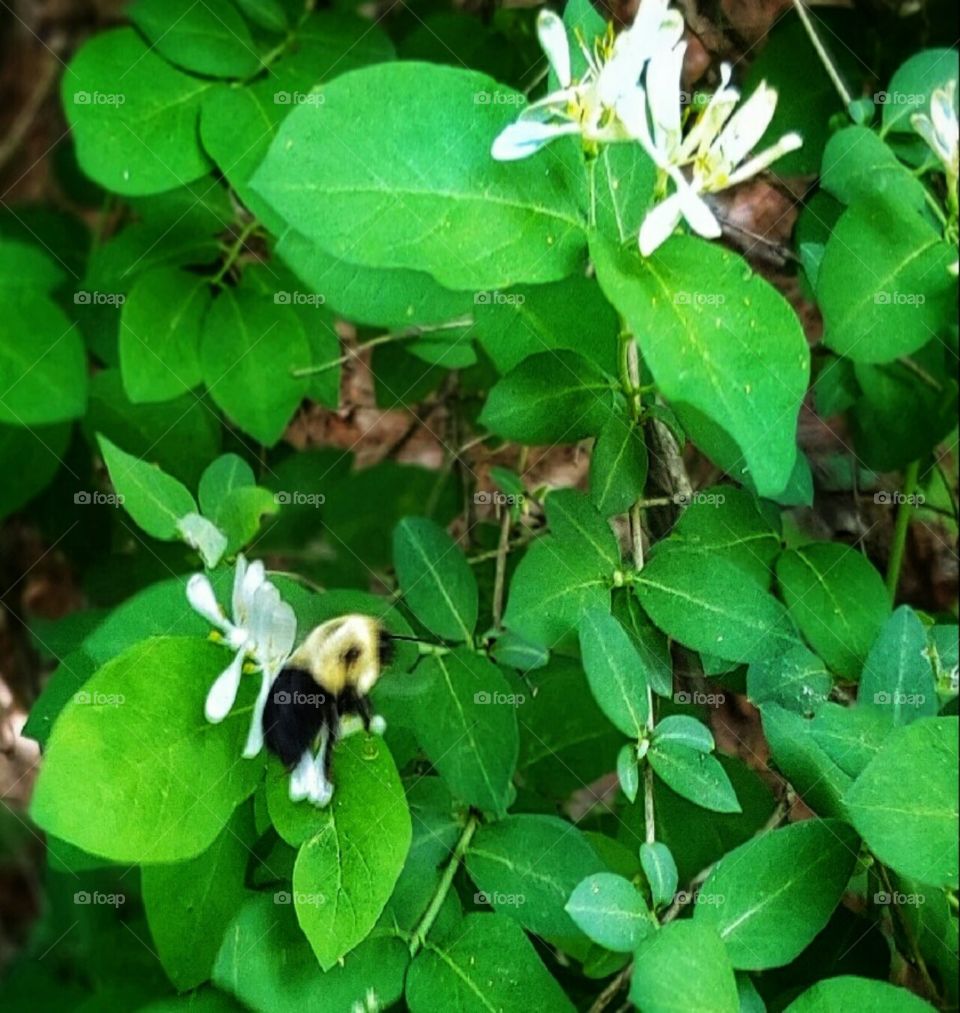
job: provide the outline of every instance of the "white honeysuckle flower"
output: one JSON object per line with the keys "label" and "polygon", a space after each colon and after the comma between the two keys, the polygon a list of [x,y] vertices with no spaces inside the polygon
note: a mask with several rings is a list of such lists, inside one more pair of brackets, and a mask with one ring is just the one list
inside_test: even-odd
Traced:
{"label": "white honeysuckle flower", "polygon": [[256,756],[262,747],[262,715],[270,685],[292,652],[296,635],[296,619],[292,607],[282,600],[278,590],[266,577],[264,565],[259,560],[249,564],[241,554],[236,563],[232,596],[232,618],[227,616],[218,604],[214,590],[206,574],[194,574],[188,582],[186,592],[190,605],[220,632],[223,644],[235,652],[233,660],[214,682],[206,697],[204,712],[208,722],[218,723],[225,719],[235,702],[245,661],[249,658],[261,673],[261,683],[243,756]]}
{"label": "white honeysuckle flower", "polygon": [[960,173],[960,126],[954,102],[957,86],[957,80],[951,80],[944,87],[935,89],[932,94],[929,114],[925,113],[912,114],[911,123],[915,130],[926,142],[941,162],[948,177],[955,179]]}
{"label": "white honeysuckle flower", "polygon": [[[673,106],[679,111],[683,46],[678,46],[674,52],[658,54],[651,60],[646,79],[647,99],[653,130],[646,123],[646,109],[636,115],[634,125],[638,140],[664,175],[675,183],[675,192],[655,206],[644,218],[637,238],[642,255],[650,256],[672,233],[683,218],[695,232],[706,238],[719,238],[723,230],[701,194],[720,192],[758,174],[781,156],[799,147],[803,141],[797,133],[787,133],[774,145],[748,160],[748,156],[767,131],[776,109],[777,92],[763,81],[748,99],[738,107],[739,92],[729,86],[731,69],[726,63],[721,68],[721,84],[685,138],[679,139],[678,118],[672,111]],[[689,181],[681,170],[690,167]]]}
{"label": "white honeysuckle flower", "polygon": [[554,12],[542,10],[537,21],[538,37],[559,85],[557,90],[526,107],[515,122],[504,129],[493,142],[491,153],[495,160],[507,161],[525,158],[560,136],[578,134],[589,144],[629,140],[633,137],[620,113],[621,104],[633,95],[647,63],[656,52],[674,47],[683,32],[683,20],[678,11],[668,10],[669,0],[643,0],[634,25],[612,38],[608,35],[598,43],[595,52],[580,44],[588,67],[579,82],[572,79],[569,41],[565,25]]}

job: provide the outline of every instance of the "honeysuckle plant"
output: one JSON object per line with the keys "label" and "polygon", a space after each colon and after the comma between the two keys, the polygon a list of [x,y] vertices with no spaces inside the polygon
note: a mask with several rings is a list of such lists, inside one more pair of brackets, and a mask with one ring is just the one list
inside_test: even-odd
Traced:
{"label": "honeysuckle plant", "polygon": [[[713,34],[661,0],[646,0],[619,31],[587,0],[552,9],[371,11],[273,0],[137,0],[123,22],[65,46],[60,101],[70,131],[34,189],[48,204],[0,215],[0,458],[4,546],[29,532],[30,550],[10,556],[3,665],[32,661],[17,677],[38,767],[30,804],[3,825],[15,875],[46,845],[42,916],[0,985],[2,1008],[169,1009],[558,1011],[948,1009],[957,1006],[957,612],[946,546],[957,539],[956,49],[937,16],[868,17],[820,21],[799,5],[729,66],[739,16]],[[262,745],[261,718],[274,679],[308,630],[361,613],[395,634],[396,657],[370,694],[378,721],[351,720],[290,770]],[[716,195],[754,177],[769,185],[741,190],[732,212]]]}

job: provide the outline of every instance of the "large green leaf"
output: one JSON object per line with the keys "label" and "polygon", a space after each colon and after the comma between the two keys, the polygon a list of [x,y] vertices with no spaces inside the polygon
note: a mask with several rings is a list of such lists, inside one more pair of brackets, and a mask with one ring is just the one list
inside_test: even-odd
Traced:
{"label": "large green leaf", "polygon": [[[371,267],[425,270],[449,287],[476,290],[557,280],[573,273],[582,262],[585,247],[583,177],[577,145],[561,142],[534,159],[502,165],[491,158],[490,146],[497,133],[514,118],[522,101],[516,93],[475,72],[412,61],[363,69],[342,75],[320,88],[316,102],[297,107],[284,122],[252,185],[288,223],[335,255]],[[357,131],[357,122],[378,122],[376,132]],[[390,117],[383,118],[384,98],[389,95]]]}
{"label": "large green leaf", "polygon": [[686,430],[720,466],[739,479],[748,474],[761,496],[777,495],[787,484],[795,464],[797,415],[809,381],[809,351],[801,325],[787,301],[764,280],[754,275],[742,259],[720,247],[692,237],[673,239],[643,262],[634,251],[599,240],[590,245],[601,287],[632,330],[659,389],[677,413]]}
{"label": "large green leaf", "polygon": [[501,914],[470,914],[438,939],[432,933],[407,974],[406,999],[412,1013],[435,1013],[440,1009],[456,1010],[460,1013],[487,1013],[525,1008],[548,1010],[552,1013],[573,1013],[574,1007],[545,967],[519,924]]}
{"label": "large green leaf", "polygon": [[824,927],[841,898],[858,858],[858,839],[850,827],[839,821],[811,819],[767,833],[726,854],[717,864],[702,886],[693,919],[715,927],[723,940],[735,968],[757,970],[787,964],[797,956]]}
{"label": "large green leaf", "polygon": [[899,988],[884,981],[852,976],[840,976],[819,981],[804,992],[786,1008],[787,1013],[833,1013],[841,1009],[865,1009],[875,1013],[930,1013],[933,1007],[905,988]]}
{"label": "large green leaf", "polygon": [[630,989],[630,1000],[645,1013],[676,1013],[680,1010],[695,1010],[699,1013],[739,1013],[740,1006],[733,968],[720,938],[712,928],[697,921],[685,920],[671,922],[642,942],[636,954]]}
{"label": "large green leaf", "polygon": [[849,679],[858,678],[868,652],[890,611],[890,607],[882,578],[861,552],[841,544],[824,542],[806,545],[785,552],[777,562],[776,573],[789,613],[806,639],[832,670]]}
{"label": "large green leaf", "polygon": [[72,129],[78,161],[84,172],[102,186],[125,195],[156,194],[188,183],[209,172],[210,164],[200,147],[197,125],[200,104],[211,83],[182,73],[151,51],[133,28],[121,28],[96,35],[82,46],[62,76],[61,93],[66,116]]}
{"label": "large green leaf", "polygon": [[335,757],[336,788],[331,806],[323,812],[318,831],[301,846],[293,872],[293,899],[298,921],[322,967],[326,972],[367,937],[388,900],[405,861],[412,834],[410,814],[393,759],[383,741],[373,736],[357,735],[342,742]]}
{"label": "large green leaf", "polygon": [[27,292],[14,300],[4,300],[4,311],[0,320],[0,422],[23,426],[43,425],[69,420],[82,415],[86,407],[87,385],[86,359],[79,331],[53,302],[40,295]]}
{"label": "large green leaf", "polygon": [[443,528],[427,518],[409,517],[403,519],[394,530],[393,555],[399,586],[410,609],[427,628],[439,636],[452,641],[471,641],[478,614],[478,592],[476,580],[461,550]]}
{"label": "large green leaf", "polygon": [[684,548],[664,545],[635,579],[637,596],[642,606],[661,629],[688,647],[729,661],[740,662],[756,661],[779,654],[796,643],[796,635],[786,611],[780,603],[744,570],[720,555],[706,554],[694,561]]}
{"label": "large green leaf", "polygon": [[638,739],[644,734],[649,713],[648,686],[642,657],[629,636],[617,619],[604,609],[592,609],[580,620],[579,633],[583,663],[594,697],[605,714],[618,729],[631,738]]}
{"label": "large green leaf", "polygon": [[958,819],[957,746],[958,724],[956,718],[922,718],[892,731],[878,753],[848,791],[845,800],[855,826],[876,856],[896,871],[932,885],[956,888],[958,879]]}
{"label": "large green leaf", "polygon": [[503,816],[511,799],[511,782],[518,755],[517,706],[520,701],[503,672],[484,658],[464,648],[459,648],[449,654],[429,657],[418,667],[415,677],[421,680],[415,703],[415,733],[424,751],[456,799]]}
{"label": "large green leaf", "polygon": [[885,363],[914,352],[948,329],[955,313],[957,282],[947,269],[956,259],[956,251],[928,221],[896,199],[895,194],[854,204],[839,220],[827,243],[817,281],[816,294],[824,319],[824,343],[833,350],[859,363]]}
{"label": "large green leaf", "polygon": [[193,637],[160,637],[139,642],[99,670],[61,714],[52,731],[31,806],[32,817],[43,829],[91,853],[119,862],[140,863],[183,861],[204,852],[222,831],[236,805],[251,793],[262,772],[262,762],[240,758],[248,729],[253,694],[242,685],[240,703],[221,724],[210,724],[203,719],[205,693],[231,657],[221,646]]}
{"label": "large green leaf", "polygon": [[889,193],[897,200],[914,210],[923,209],[927,198],[924,186],[904,164],[899,161],[891,148],[871,129],[861,126],[850,126],[837,131],[830,139],[824,152],[821,180],[822,187],[846,205],[883,193]]}
{"label": "large green leaf", "polygon": [[939,709],[933,670],[929,654],[926,630],[914,610],[905,605],[898,608],[886,621],[868,654],[860,681],[858,700],[862,705],[877,707],[896,725],[907,724],[918,717],[935,715]]}
{"label": "large green leaf", "polygon": [[482,902],[490,904],[498,912],[512,917],[530,932],[556,939],[579,936],[579,931],[565,908],[572,892],[585,877],[602,870],[604,865],[579,829],[572,824],[553,816],[520,814],[481,828],[475,836],[467,854],[467,870],[482,894]]}

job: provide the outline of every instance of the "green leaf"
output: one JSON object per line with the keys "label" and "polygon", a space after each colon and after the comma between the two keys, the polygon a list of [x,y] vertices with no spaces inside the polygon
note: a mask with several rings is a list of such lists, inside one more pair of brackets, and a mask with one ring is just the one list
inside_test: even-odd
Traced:
{"label": "green leaf", "polygon": [[955,313],[956,281],[947,268],[956,260],[956,249],[942,239],[939,230],[892,195],[860,202],[847,210],[839,220],[827,242],[815,292],[824,318],[824,345],[858,363],[885,363],[914,352],[948,329]]}
{"label": "green leaf", "polygon": [[664,743],[654,742],[647,754],[648,761],[657,775],[670,787],[680,795],[711,811],[723,813],[740,813],[741,808],[733,787],[723,768],[715,758],[695,749],[669,741]]}
{"label": "green leaf", "polygon": [[870,129],[860,126],[850,126],[837,131],[830,139],[824,152],[820,184],[847,206],[879,194],[889,193],[895,201],[916,211],[923,209],[927,200],[924,186],[896,156],[891,148]]}
{"label": "green leaf", "polygon": [[462,919],[456,926],[437,940],[431,935],[409,969],[406,986],[406,999],[411,1013],[434,1013],[439,1009],[451,1009],[463,1013],[488,1013],[492,1010],[509,1010],[528,1008],[548,1010],[552,1013],[573,1013],[574,1007],[542,963],[529,939],[515,921],[500,914],[471,914]]}
{"label": "green leaf", "polygon": [[930,1013],[932,1007],[905,988],[899,988],[884,981],[852,976],[840,976],[819,981],[805,991],[786,1008],[786,1013],[830,1013],[842,1009],[867,1009],[874,1013]]}
{"label": "green leaf", "polygon": [[630,636],[642,657],[648,681],[654,692],[663,697],[670,697],[673,693],[673,664],[667,637],[655,627],[638,602],[637,597],[629,587],[614,590],[612,612],[619,620]]}
{"label": "green leaf", "polygon": [[601,431],[614,416],[617,396],[610,378],[577,353],[561,349],[529,356],[492,387],[479,419],[480,424],[502,438],[527,444],[572,443]]}
{"label": "green leaf", "polygon": [[629,737],[639,739],[644,735],[649,714],[648,689],[642,658],[630,638],[617,619],[603,609],[591,609],[581,619],[579,632],[583,665],[595,699],[604,713],[619,730]]}
{"label": "green leaf", "polygon": [[914,610],[905,605],[898,608],[886,621],[868,654],[860,681],[858,699],[862,705],[879,707],[894,725],[907,724],[919,717],[932,717],[937,713],[938,705],[935,681],[927,644],[927,632]]}
{"label": "green leaf", "polygon": [[640,943],[653,929],[652,918],[641,894],[627,879],[611,873],[601,872],[587,877],[578,884],[566,905],[566,910],[578,927],[593,941],[609,950],[626,953],[634,951]]}
{"label": "green leaf", "polygon": [[206,516],[215,517],[221,501],[237,489],[254,486],[256,482],[253,470],[248,463],[236,454],[228,453],[218,457],[207,466],[200,479],[198,490],[198,497],[201,509]]}
{"label": "green leaf", "polygon": [[312,361],[311,350],[300,319],[291,306],[276,304],[253,292],[228,290],[221,293],[207,314],[201,346],[201,363],[204,379],[212,399],[245,432],[268,447],[274,445],[280,438],[307,390],[307,379],[292,376],[292,370],[309,366]]}
{"label": "green leaf", "polygon": [[461,550],[443,528],[427,518],[409,517],[403,519],[394,530],[393,555],[399,587],[410,609],[430,631],[450,641],[471,641],[478,614],[478,592],[475,578]]}
{"label": "green leaf", "polygon": [[700,1013],[740,1013],[740,1004],[732,966],[722,941],[713,929],[696,921],[672,921],[642,942],[636,954],[630,988],[630,1000],[645,1013],[674,1013],[678,1010],[696,1010]]}
{"label": "green leaf", "polygon": [[640,845],[639,854],[643,870],[651,890],[652,899],[655,907],[670,903],[676,893],[678,884],[678,871],[670,849],[661,842],[645,842]]}
{"label": "green leaf", "polygon": [[199,385],[202,378],[199,357],[199,348],[202,323],[212,300],[207,280],[175,268],[160,267],[140,275],[128,294],[121,311],[119,350],[124,389],[132,402],[160,401],[175,397]]}
{"label": "green leaf", "polygon": [[236,4],[245,15],[254,23],[270,31],[282,32],[287,28],[288,20],[281,0],[236,0]]}
{"label": "green leaf", "polygon": [[254,42],[243,18],[229,0],[204,0],[199,5],[191,0],[137,0],[129,9],[129,17],[160,55],[194,73],[216,77],[246,77],[260,69],[261,61],[254,47]]}
{"label": "green leaf", "polygon": [[342,742],[337,751],[335,767],[336,788],[331,806],[322,813],[324,818],[316,834],[302,845],[295,864],[293,879],[293,899],[299,923],[323,969],[327,971],[366,938],[388,900],[402,868],[412,839],[411,818],[392,757],[383,741],[373,736],[356,735]]}
{"label": "green leaf", "polygon": [[784,965],[797,957],[824,927],[841,898],[857,861],[858,841],[855,833],[841,821],[811,819],[762,834],[721,858],[701,888],[693,920],[712,926],[721,935],[734,968],[757,970]]}
{"label": "green leaf", "polygon": [[210,978],[224,932],[246,897],[245,874],[254,834],[251,811],[246,808],[238,810],[211,846],[199,856],[185,863],[143,866],[141,876],[143,899],[151,935],[166,973],[177,989],[183,991],[194,988]]}
{"label": "green leaf", "polygon": [[935,886],[956,888],[958,879],[957,718],[921,718],[890,733],[880,750],[849,790],[845,799],[854,825],[877,857],[896,871]]}
{"label": "green leaf", "polygon": [[657,173],[655,165],[639,144],[610,144],[602,146],[595,164],[596,194],[596,222],[598,230],[607,238],[621,245],[634,245],[644,217],[653,199]]}
{"label": "green leaf", "polygon": [[913,55],[900,66],[891,79],[889,88],[885,95],[882,120],[884,132],[913,132],[911,117],[916,112],[929,112],[931,95],[936,88],[945,86],[949,81],[959,79],[957,50],[945,48],[929,48]]}
{"label": "green leaf", "polygon": [[373,990],[385,1006],[396,1002],[402,995],[405,970],[409,962],[407,947],[401,940],[374,935],[348,954],[341,964],[321,974],[316,958],[296,921],[290,892],[282,889],[270,894],[251,894],[223,937],[212,976],[217,986],[234,996],[250,1009],[280,1013],[300,1013],[314,1003],[326,1009],[349,1011],[358,1003],[363,1003],[369,990]]}
{"label": "green leaf", "polygon": [[87,392],[87,365],[81,337],[77,329],[54,303],[40,295],[26,293],[16,300],[6,300],[0,324],[0,422],[21,426],[46,425],[79,417],[85,411]]}
{"label": "green leaf", "polygon": [[608,420],[599,433],[591,455],[590,468],[590,490],[592,500],[602,515],[609,516],[626,512],[634,502],[642,496],[647,477],[648,457],[642,429],[625,417],[613,416]]}
{"label": "green leaf", "polygon": [[826,701],[833,686],[833,680],[822,661],[805,646],[798,643],[779,656],[752,663],[747,671],[747,695],[756,706],[773,703],[802,714],[812,714]]}
{"label": "green leaf", "polygon": [[17,475],[17,482],[4,482],[0,487],[0,520],[27,503],[47,486],[56,474],[66,454],[73,426],[65,423],[52,426],[28,427],[0,424],[0,473]]}
{"label": "green leaf", "polygon": [[556,939],[578,935],[577,928],[564,908],[576,886],[584,878],[603,869],[603,864],[592,847],[574,825],[553,816],[521,814],[482,827],[477,831],[466,857],[467,870],[480,891],[479,902],[491,905],[499,913],[509,915],[531,932]]}
{"label": "green leaf", "polygon": [[200,147],[197,125],[199,107],[210,83],[175,70],[147,47],[133,28],[121,28],[97,34],[83,45],[63,74],[61,93],[64,109],[74,137],[78,164],[90,178],[110,190],[129,196],[155,194],[184,185],[208,173],[210,164]]}
{"label": "green leaf", "polygon": [[692,237],[679,237],[642,262],[634,250],[623,250],[599,239],[590,248],[602,289],[630,326],[661,394],[669,401],[689,434],[724,470],[739,478],[748,473],[761,496],[777,495],[787,484],[795,463],[797,415],[809,381],[809,350],[800,323],[787,301],[765,281],[754,275],[741,258],[720,247]]}
{"label": "green leaf", "polygon": [[251,793],[262,772],[261,762],[240,759],[247,733],[252,695],[242,683],[240,705],[219,725],[208,724],[202,715],[208,689],[230,659],[222,647],[195,637],[163,637],[142,641],[107,663],[84,686],[84,696],[76,697],[60,715],[51,733],[31,807],[32,817],[40,827],[92,854],[125,863],[173,862],[191,859],[205,851],[221,833],[236,806]]}
{"label": "green leaf", "polygon": [[667,715],[656,724],[652,740],[660,746],[669,742],[689,748],[701,753],[712,753],[715,746],[712,732],[701,722],[689,715]]}
{"label": "green leaf", "polygon": [[[316,104],[297,106],[285,120],[252,184],[286,221],[329,252],[370,267],[425,270],[448,288],[478,290],[557,280],[575,272],[584,260],[583,177],[577,145],[560,142],[542,157],[509,164],[495,162],[489,149],[498,132],[515,118],[521,98],[484,75],[460,69],[411,62],[379,65],[342,75],[320,88]],[[381,122],[375,133],[356,132],[357,122]],[[390,95],[391,118],[382,122],[383,95]]]}
{"label": "green leaf", "polygon": [[125,508],[137,524],[150,535],[161,540],[174,540],[180,536],[179,523],[186,515],[196,511],[196,504],[189,490],[176,479],[164,473],[161,469],[119,449],[101,434],[98,442],[113,485]]}
{"label": "green leaf", "polygon": [[784,553],[777,562],[776,572],[784,600],[791,617],[809,644],[831,669],[848,679],[858,678],[868,652],[891,610],[882,578],[865,557],[856,550],[838,543],[812,543]]}
{"label": "green leaf", "polygon": [[583,494],[573,489],[559,489],[550,493],[546,499],[545,510],[549,527],[566,548],[586,558],[592,557],[599,573],[610,574],[620,565],[620,552],[618,542],[607,519],[603,517]]}
{"label": "green leaf", "polygon": [[690,557],[684,549],[665,545],[636,577],[634,586],[641,605],[660,628],[686,646],[728,661],[749,662],[773,656],[794,645],[797,639],[785,608],[745,571],[721,556],[705,555],[692,567]]}
{"label": "green leaf", "polygon": [[630,802],[635,801],[639,788],[640,775],[636,743],[628,743],[623,745],[617,756],[617,776],[620,787],[624,794]]}
{"label": "green leaf", "polygon": [[416,702],[416,737],[455,798],[481,809],[504,815],[511,797],[511,781],[517,760],[518,740],[516,707],[519,701],[502,671],[484,658],[464,648],[458,648],[449,654],[428,657],[418,667],[416,675],[420,680]]}

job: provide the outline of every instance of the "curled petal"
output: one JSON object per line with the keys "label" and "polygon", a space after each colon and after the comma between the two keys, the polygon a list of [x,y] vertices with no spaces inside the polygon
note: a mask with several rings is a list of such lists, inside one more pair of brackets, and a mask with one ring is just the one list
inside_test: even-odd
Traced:
{"label": "curled petal", "polygon": [[725,162],[733,169],[753,150],[763,137],[775,113],[778,97],[776,90],[761,82],[754,92],[731,117],[718,139],[718,146]]}
{"label": "curled petal", "polygon": [[784,155],[802,146],[802,139],[799,133],[792,132],[785,135],[774,145],[768,148],[746,163],[729,177],[727,185],[732,186],[737,184],[756,175]]}
{"label": "curled petal", "polygon": [[659,52],[652,57],[648,65],[646,83],[649,105],[654,128],[655,145],[670,158],[678,147],[681,134],[680,84],[686,43],[682,43],[672,49]]}
{"label": "curled petal", "polygon": [[244,659],[243,651],[238,651],[230,665],[220,674],[211,687],[207,695],[205,703],[205,718],[212,723],[219,723],[227,716],[235,701],[241,676]]}
{"label": "curled petal", "polygon": [[722,229],[713,212],[697,192],[683,180],[678,186],[676,194],[680,201],[683,217],[688,223],[694,232],[705,238],[712,239],[720,238],[722,234]]}
{"label": "curled petal", "polygon": [[681,150],[683,160],[687,161],[694,152],[705,152],[714,142],[723,126],[734,110],[739,99],[739,91],[728,86],[733,72],[730,64],[724,62],[721,66],[721,82],[701,115],[684,140]]}
{"label": "curled petal", "polygon": [[255,701],[247,738],[242,754],[244,758],[253,758],[261,752],[264,740],[263,725],[263,714],[273,679],[267,672],[261,672],[261,686]]}
{"label": "curled petal", "polygon": [[934,129],[943,142],[947,150],[956,149],[960,135],[960,126],[956,109],[954,104],[957,81],[951,79],[944,88],[938,88],[933,91],[931,102],[931,118]]}
{"label": "curled petal", "polygon": [[196,611],[214,626],[224,632],[229,632],[232,625],[226,618],[218,605],[214,591],[208,578],[203,574],[193,574],[187,583],[186,592],[189,604]]}
{"label": "curled petal", "polygon": [[541,10],[537,22],[537,32],[540,43],[555,74],[561,87],[566,88],[571,82],[571,64],[569,42],[565,26],[559,16],[548,10]]}
{"label": "curled petal", "polygon": [[579,132],[578,126],[572,123],[560,124],[549,124],[533,121],[520,120],[505,128],[494,141],[491,150],[492,157],[499,161],[519,160],[535,153],[557,137]]}

